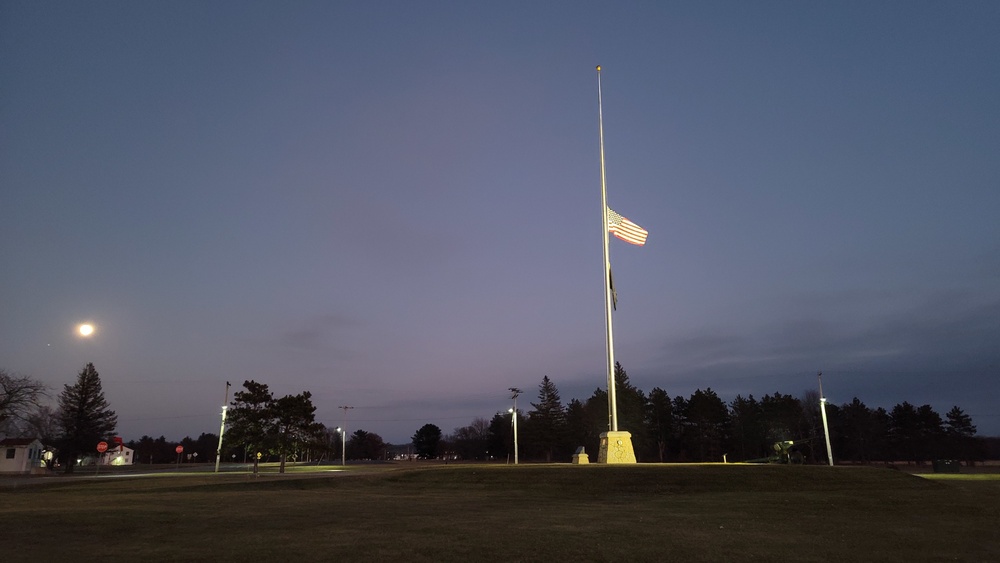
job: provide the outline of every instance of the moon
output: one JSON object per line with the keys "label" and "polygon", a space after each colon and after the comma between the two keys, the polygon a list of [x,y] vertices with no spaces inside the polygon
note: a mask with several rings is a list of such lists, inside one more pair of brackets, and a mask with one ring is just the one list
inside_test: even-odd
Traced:
{"label": "moon", "polygon": [[94,331],[93,325],[87,323],[79,325],[78,330],[81,336],[90,336]]}

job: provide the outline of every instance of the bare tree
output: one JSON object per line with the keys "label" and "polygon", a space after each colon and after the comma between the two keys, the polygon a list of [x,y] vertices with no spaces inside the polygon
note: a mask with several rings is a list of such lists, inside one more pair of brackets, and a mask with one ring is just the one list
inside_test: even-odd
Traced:
{"label": "bare tree", "polygon": [[11,374],[0,368],[0,431],[15,427],[20,428],[40,405],[40,400],[46,396],[46,386],[30,377]]}

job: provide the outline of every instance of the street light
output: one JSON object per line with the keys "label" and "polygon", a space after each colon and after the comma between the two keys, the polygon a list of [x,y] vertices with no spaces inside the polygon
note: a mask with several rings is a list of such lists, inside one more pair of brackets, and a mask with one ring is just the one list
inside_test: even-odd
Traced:
{"label": "street light", "polygon": [[342,445],[342,466],[346,467],[346,441],[345,436],[346,430],[341,428],[337,426],[336,431],[340,433],[341,437]]}
{"label": "street light", "polygon": [[512,415],[512,420],[514,439],[514,462],[516,466],[518,463],[518,444],[517,421],[516,399],[519,394],[521,394],[521,390],[512,386],[509,390],[512,394],[513,406],[509,411]]}
{"label": "street light", "polygon": [[215,472],[218,473],[220,465],[224,433],[226,428],[226,418],[228,403],[228,392],[230,384],[227,380],[226,385],[226,389],[224,402],[222,408],[221,423],[218,446],[217,447],[217,451],[215,468]]}
{"label": "street light", "polygon": [[835,464],[832,456],[832,449],[830,439],[826,410],[826,404],[827,400],[823,394],[822,385],[822,372],[818,372],[820,400],[820,406],[823,426],[828,457],[828,462],[831,467]]}

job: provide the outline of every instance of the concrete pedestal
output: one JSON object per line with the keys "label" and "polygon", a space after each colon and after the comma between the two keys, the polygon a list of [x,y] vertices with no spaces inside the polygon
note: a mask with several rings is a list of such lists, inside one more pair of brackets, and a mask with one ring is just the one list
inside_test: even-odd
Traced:
{"label": "concrete pedestal", "polygon": [[598,463],[615,464],[635,464],[637,461],[634,452],[631,440],[631,434],[626,431],[610,431],[600,434],[600,447],[598,459]]}

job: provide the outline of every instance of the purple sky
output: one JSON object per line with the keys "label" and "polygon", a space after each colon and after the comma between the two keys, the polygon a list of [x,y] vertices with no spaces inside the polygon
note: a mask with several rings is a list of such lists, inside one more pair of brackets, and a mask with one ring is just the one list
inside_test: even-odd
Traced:
{"label": "purple sky", "polygon": [[[871,407],[931,403],[941,414],[958,404],[984,434],[1000,435],[1000,272],[1000,4],[993,2],[607,2],[6,2],[0,12],[0,368],[41,379],[57,394],[89,360],[95,363],[124,437],[217,433],[225,382],[264,381],[278,396],[310,390],[323,424],[342,425],[341,405],[354,405],[348,424],[400,444],[428,421],[448,431],[509,407],[507,387],[520,386],[533,401],[543,375],[551,376],[566,403],[605,386],[596,64],[602,65],[609,205],[651,232],[645,248],[610,241],[619,305],[615,320],[616,355],[638,387],[685,395],[709,386],[728,402],[737,395],[814,390],[819,369],[830,401],[841,405],[856,396]],[[88,341],[73,335],[82,320],[97,324]]]}

